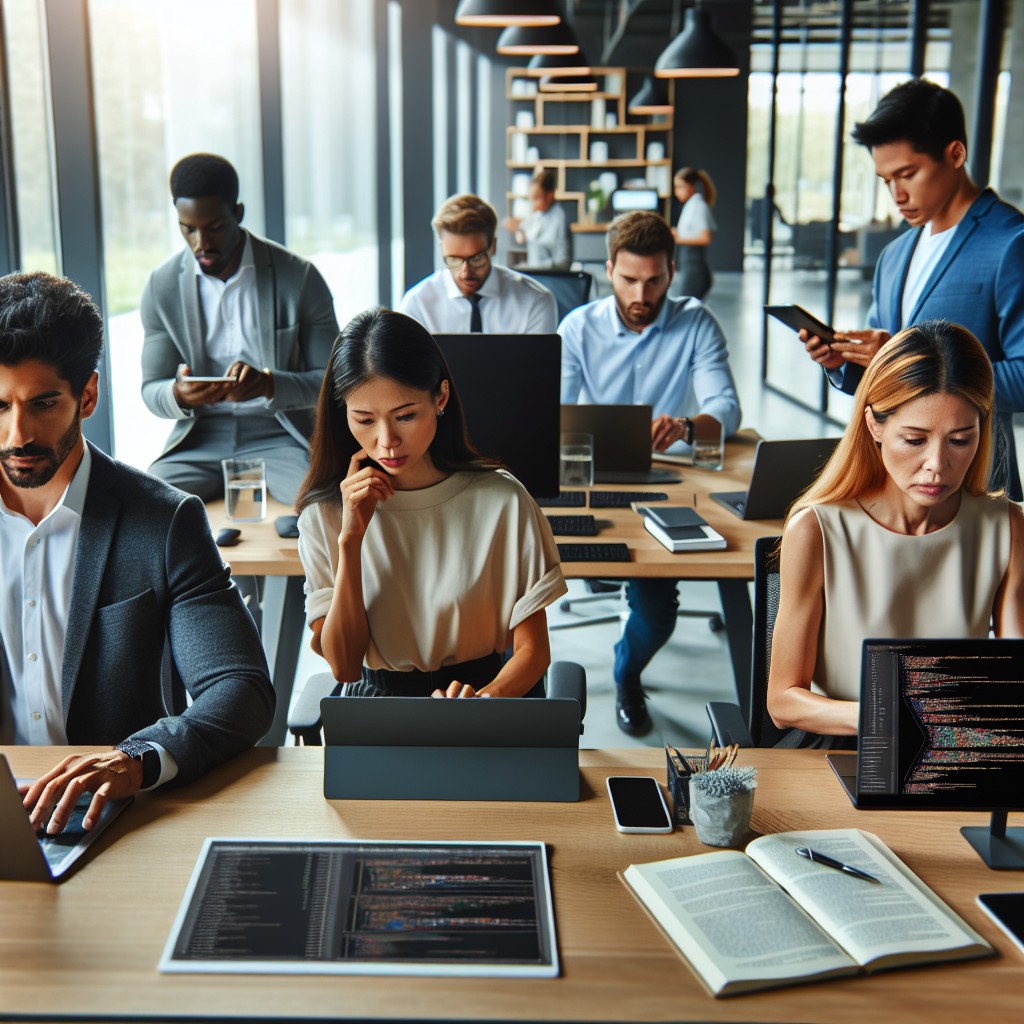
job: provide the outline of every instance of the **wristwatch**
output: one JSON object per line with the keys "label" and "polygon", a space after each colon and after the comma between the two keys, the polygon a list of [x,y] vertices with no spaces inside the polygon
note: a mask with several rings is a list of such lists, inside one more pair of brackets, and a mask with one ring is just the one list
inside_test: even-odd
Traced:
{"label": "wristwatch", "polygon": [[160,756],[156,749],[148,742],[136,740],[127,740],[116,745],[116,749],[120,750],[132,758],[141,762],[143,774],[141,789],[146,790],[155,786],[160,777],[161,769]]}
{"label": "wristwatch", "polygon": [[692,420],[687,417],[679,417],[678,421],[682,427],[684,432],[681,440],[686,444],[692,446],[695,432],[695,426]]}

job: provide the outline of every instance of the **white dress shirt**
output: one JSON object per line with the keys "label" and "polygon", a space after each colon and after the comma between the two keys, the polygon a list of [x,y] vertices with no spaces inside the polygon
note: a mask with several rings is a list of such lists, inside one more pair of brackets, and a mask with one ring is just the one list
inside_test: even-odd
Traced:
{"label": "white dress shirt", "polygon": [[[500,265],[492,264],[490,272],[477,294],[481,297],[480,308],[483,333],[517,334],[554,333],[558,322],[557,304],[552,293],[532,279]],[[459,289],[451,271],[442,268],[409,290],[402,299],[399,310],[417,320],[433,334],[469,333],[473,306]]]}
{"label": "white dress shirt", "polygon": [[546,211],[534,210],[522,221],[521,228],[527,247],[527,265],[532,268],[568,268],[571,261],[571,236],[564,211],[561,206],[554,204]]}
{"label": "white dress shirt", "polygon": [[694,193],[682,206],[676,229],[677,235],[680,241],[687,241],[701,236],[706,231],[715,232],[717,226],[710,208],[702,195],[698,191]]}

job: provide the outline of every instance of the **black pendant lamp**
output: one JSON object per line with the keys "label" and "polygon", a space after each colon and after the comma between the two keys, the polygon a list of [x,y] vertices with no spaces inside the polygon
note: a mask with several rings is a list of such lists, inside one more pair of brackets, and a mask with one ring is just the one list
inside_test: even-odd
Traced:
{"label": "black pendant lamp", "polygon": [[739,74],[739,66],[735,54],[713,30],[709,17],[701,1],[697,0],[695,6],[686,10],[683,29],[662,53],[655,64],[654,74],[660,78],[703,77],[731,77]]}
{"label": "black pendant lamp", "polygon": [[592,67],[582,47],[576,54],[536,54],[531,58],[527,67],[527,73],[535,77],[574,76],[583,76],[590,75]]}
{"label": "black pendant lamp", "polygon": [[672,113],[674,108],[669,101],[667,87],[664,82],[656,79],[651,75],[646,75],[640,89],[628,102],[627,109],[630,114],[655,116]]}
{"label": "black pendant lamp", "polygon": [[499,37],[496,48],[498,53],[510,56],[531,56],[539,54],[570,55],[578,53],[580,48],[578,39],[572,28],[564,22],[555,25],[536,27],[518,25],[506,27]]}
{"label": "black pendant lamp", "polygon": [[562,10],[560,0],[461,0],[456,10],[455,21],[458,25],[484,27],[531,26],[548,26],[555,25],[562,21]]}
{"label": "black pendant lamp", "polygon": [[566,93],[575,92],[596,92],[598,88],[597,80],[589,75],[560,75],[548,74],[541,78],[538,87],[539,91],[544,92]]}

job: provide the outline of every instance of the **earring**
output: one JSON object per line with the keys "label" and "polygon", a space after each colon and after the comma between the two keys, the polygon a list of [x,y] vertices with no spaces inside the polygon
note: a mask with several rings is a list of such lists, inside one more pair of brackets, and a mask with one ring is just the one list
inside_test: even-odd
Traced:
{"label": "earring", "polygon": [[876,446],[880,451],[882,446],[881,441],[877,440],[874,442]]}
{"label": "earring", "polygon": [[437,418],[439,418],[443,417],[444,413],[444,409],[439,409],[437,412]]}

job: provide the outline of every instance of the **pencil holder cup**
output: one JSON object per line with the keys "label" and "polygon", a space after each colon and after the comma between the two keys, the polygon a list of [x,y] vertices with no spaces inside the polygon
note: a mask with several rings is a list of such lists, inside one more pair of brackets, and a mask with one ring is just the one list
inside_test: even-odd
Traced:
{"label": "pencil holder cup", "polygon": [[706,845],[722,847],[741,846],[749,832],[756,783],[755,768],[742,768],[722,768],[691,776],[689,784],[689,813],[699,839]]}

